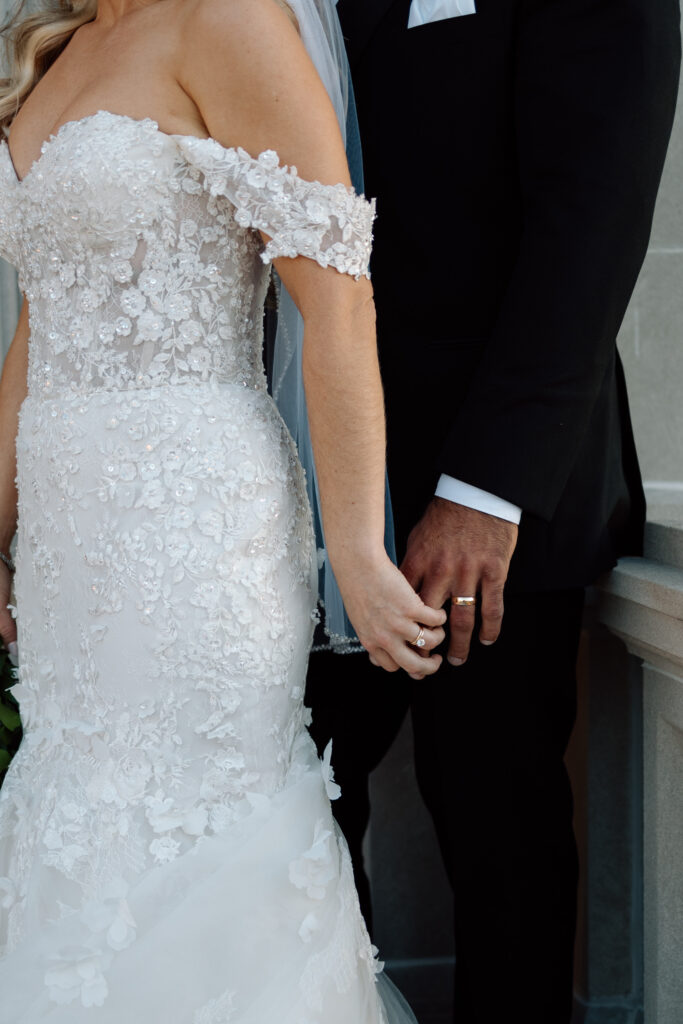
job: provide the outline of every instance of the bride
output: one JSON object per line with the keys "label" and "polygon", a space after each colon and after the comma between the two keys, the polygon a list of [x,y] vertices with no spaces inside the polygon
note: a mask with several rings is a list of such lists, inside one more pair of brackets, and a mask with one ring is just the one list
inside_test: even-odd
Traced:
{"label": "bride", "polygon": [[[359,912],[348,853],[333,823],[328,799],[336,794],[327,757],[321,769],[307,731],[302,692],[316,609],[316,553],[304,477],[289,433],[266,390],[261,359],[263,305],[271,261],[304,319],[303,367],[327,550],[350,620],[372,659],[390,671],[401,667],[418,679],[437,671],[444,613],[424,606],[384,551],[384,425],[368,268],[373,208],[351,188],[338,117],[304,42],[317,0],[161,0],[45,0],[42,11],[11,23],[13,66],[0,88],[0,120],[9,135],[0,147],[0,252],[18,268],[25,303],[0,384],[0,631],[6,644],[19,640],[19,702],[26,733],[0,795],[0,1023],[123,1024],[402,1024],[415,1018],[381,973]],[[16,537],[15,625],[9,609],[14,530]]]}

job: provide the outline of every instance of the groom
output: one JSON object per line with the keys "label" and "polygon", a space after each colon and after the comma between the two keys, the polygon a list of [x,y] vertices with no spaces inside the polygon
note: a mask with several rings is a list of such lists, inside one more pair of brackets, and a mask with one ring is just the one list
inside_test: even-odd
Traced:
{"label": "groom", "polygon": [[575,716],[575,665],[585,587],[623,555],[640,552],[644,503],[616,337],[645,254],[676,99],[679,64],[678,0],[406,0],[339,0],[338,9],[350,56],[364,149],[366,192],[378,200],[373,272],[387,405],[389,474],[403,571],[429,604],[450,607],[448,659],[437,675],[421,683],[383,673],[362,656],[315,654],[307,689],[319,746],[334,738],[335,772],[344,794],[335,810],[349,841],[366,914],[371,910],[360,848],[369,813],[367,776],[387,751],[408,709],[412,714],[418,782],[432,816],[453,890],[456,949],[456,1017],[458,1024],[501,1024],[519,1007],[527,1024],[566,1024],[571,1015],[577,867],[571,793],[563,759]]}

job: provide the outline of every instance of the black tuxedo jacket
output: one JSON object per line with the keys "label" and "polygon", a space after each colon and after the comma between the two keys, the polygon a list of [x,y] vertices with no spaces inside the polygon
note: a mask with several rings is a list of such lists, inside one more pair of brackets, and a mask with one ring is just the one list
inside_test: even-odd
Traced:
{"label": "black tuxedo jacket", "polygon": [[442,471],[511,501],[524,510],[508,586],[517,589],[551,589],[586,584],[623,554],[641,552],[644,500],[615,339],[643,261],[676,102],[680,52],[678,0],[477,0],[477,13],[407,30],[410,0],[339,0],[338,9],[351,62],[363,143],[367,194],[378,197],[378,215],[372,268],[378,315],[378,338],[387,399],[389,472],[400,546],[423,511]]}

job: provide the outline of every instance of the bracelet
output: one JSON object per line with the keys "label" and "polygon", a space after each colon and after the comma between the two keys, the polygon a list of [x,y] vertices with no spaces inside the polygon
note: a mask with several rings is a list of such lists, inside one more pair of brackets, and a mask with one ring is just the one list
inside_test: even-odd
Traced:
{"label": "bracelet", "polygon": [[10,557],[6,555],[0,550],[0,561],[5,564],[8,569],[11,573],[15,573],[15,564],[14,560]]}

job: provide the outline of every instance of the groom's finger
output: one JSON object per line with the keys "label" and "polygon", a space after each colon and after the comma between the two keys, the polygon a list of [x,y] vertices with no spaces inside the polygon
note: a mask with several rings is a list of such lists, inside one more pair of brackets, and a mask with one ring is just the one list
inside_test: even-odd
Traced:
{"label": "groom's finger", "polygon": [[[443,607],[450,594],[450,576],[445,565],[446,561],[445,556],[433,565],[421,565],[417,558],[406,558],[399,568],[418,595],[425,606],[438,613]],[[419,620],[431,626],[437,624],[435,620],[421,616]],[[438,624],[445,622],[444,617]]]}
{"label": "groom's finger", "polygon": [[405,559],[400,566],[401,571],[413,589],[419,594],[423,575],[421,568],[416,561]]}
{"label": "groom's finger", "polygon": [[448,659],[449,663],[455,666],[462,665],[468,658],[475,621],[476,604],[458,605],[457,598],[476,597],[479,583],[479,572],[468,567],[467,573],[461,573],[458,578],[455,591],[451,591],[451,606],[449,618],[450,636],[449,640]]}
{"label": "groom's finger", "polygon": [[432,568],[424,573],[419,593],[422,603],[432,609],[443,609],[451,593],[452,583],[452,570],[449,571],[445,557]]}
{"label": "groom's finger", "polygon": [[485,575],[482,580],[482,594],[481,613],[482,623],[479,635],[480,642],[485,645],[491,645],[497,640],[500,633],[504,611],[504,596],[505,576]]}

